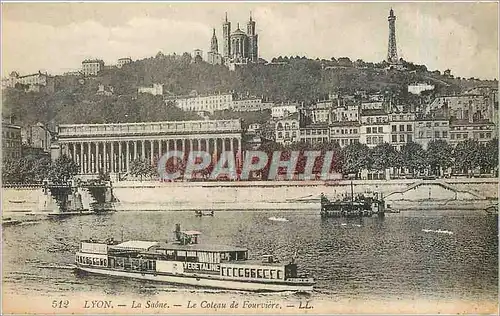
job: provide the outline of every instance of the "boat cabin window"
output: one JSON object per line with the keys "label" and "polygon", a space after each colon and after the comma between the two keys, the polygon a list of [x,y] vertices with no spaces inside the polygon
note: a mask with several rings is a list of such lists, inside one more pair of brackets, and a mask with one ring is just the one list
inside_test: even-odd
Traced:
{"label": "boat cabin window", "polygon": [[280,270],[278,270],[277,273],[277,279],[282,279],[283,277],[283,272]]}
{"label": "boat cabin window", "polygon": [[[243,268],[239,268],[239,272],[238,273],[239,277],[244,277],[244,269]],[[236,277],[236,274],[235,275]]]}
{"label": "boat cabin window", "polygon": [[256,269],[251,269],[250,276],[252,278],[256,278]]}
{"label": "boat cabin window", "polygon": [[270,278],[272,279],[276,279],[276,271],[271,269],[270,272]]}
{"label": "boat cabin window", "polygon": [[270,274],[268,269],[264,269],[263,272],[263,276],[265,279],[269,279],[270,278]]}
{"label": "boat cabin window", "polygon": [[263,272],[263,270],[262,269],[258,269],[257,272],[257,278],[262,278],[264,277]]}
{"label": "boat cabin window", "polygon": [[245,275],[243,275],[247,278],[251,277],[250,276],[250,269],[249,268],[245,268],[244,273],[245,271]]}

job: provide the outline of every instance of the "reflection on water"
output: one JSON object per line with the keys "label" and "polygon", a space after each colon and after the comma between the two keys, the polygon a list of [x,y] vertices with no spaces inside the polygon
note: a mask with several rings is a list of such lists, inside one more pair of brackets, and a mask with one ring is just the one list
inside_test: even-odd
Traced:
{"label": "reflection on water", "polygon": [[[162,292],[185,292],[229,293],[234,297],[242,294],[232,291],[207,290],[151,282],[74,273],[71,267],[80,240],[92,237],[102,239],[107,237],[149,240],[172,240],[175,223],[180,223],[183,228],[202,231],[201,243],[229,244],[247,247],[251,257],[258,258],[263,254],[274,253],[286,262],[297,250],[299,268],[313,276],[318,281],[314,296],[335,298],[406,297],[414,296],[451,299],[455,298],[496,300],[498,277],[498,233],[497,218],[485,216],[478,212],[404,212],[400,214],[391,214],[383,218],[343,219],[321,219],[317,212],[307,211],[288,212],[270,211],[220,211],[213,217],[196,217],[190,212],[120,212],[102,216],[86,216],[42,221],[36,225],[5,227],[3,231],[3,261],[4,285],[18,293],[34,293],[42,295],[53,293],[102,291],[109,294],[121,294],[150,295]],[[269,218],[285,218],[289,221],[276,221]],[[295,295],[287,293],[271,295]]]}

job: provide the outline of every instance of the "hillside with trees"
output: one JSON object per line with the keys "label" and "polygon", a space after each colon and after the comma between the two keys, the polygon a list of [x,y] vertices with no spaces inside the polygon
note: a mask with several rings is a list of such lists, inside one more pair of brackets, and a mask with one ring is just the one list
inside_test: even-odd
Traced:
{"label": "hillside with trees", "polygon": [[[75,76],[55,76],[55,93],[39,92],[25,92],[20,89],[12,88],[6,89],[2,95],[3,116],[13,116],[21,121],[21,125],[40,122],[52,125],[66,123],[101,123],[200,119],[196,114],[187,113],[165,104],[161,96],[136,93],[139,86],[150,86],[154,83],[163,84],[165,96],[186,95],[194,91],[200,94],[223,92],[232,92],[260,97],[273,101],[293,101],[311,103],[319,99],[326,99],[329,93],[353,94],[358,91],[389,93],[394,101],[401,104],[412,102],[414,97],[407,94],[406,85],[411,83],[425,81],[437,85],[434,93],[445,94],[458,93],[475,86],[485,85],[496,86],[498,81],[483,81],[472,78],[467,79],[455,78],[447,71],[428,71],[426,67],[402,61],[408,71],[387,70],[387,63],[371,63],[360,60],[352,61],[346,57],[316,60],[299,57],[274,57],[271,63],[248,64],[231,71],[226,67],[219,65],[211,65],[202,61],[194,62],[189,54],[177,55],[164,55],[160,53],[153,57],[136,61],[119,68],[106,68],[96,77],[86,78]],[[97,92],[100,84],[107,89],[112,86],[112,93],[102,95]]]}

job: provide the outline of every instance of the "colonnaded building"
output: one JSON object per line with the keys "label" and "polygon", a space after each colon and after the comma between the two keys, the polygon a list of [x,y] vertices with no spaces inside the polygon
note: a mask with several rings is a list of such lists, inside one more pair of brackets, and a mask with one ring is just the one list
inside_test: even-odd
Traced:
{"label": "colonnaded building", "polygon": [[52,155],[54,159],[63,154],[73,159],[80,167],[80,174],[97,175],[100,171],[114,173],[121,173],[130,172],[131,162],[137,159],[149,160],[154,165],[165,152],[178,150],[186,152],[196,150],[209,152],[215,162],[219,153],[226,151],[231,151],[235,153],[241,153],[242,143],[242,128],[240,120],[205,120],[203,121],[181,121],[99,124],[71,124],[58,126],[58,140],[52,149]]}

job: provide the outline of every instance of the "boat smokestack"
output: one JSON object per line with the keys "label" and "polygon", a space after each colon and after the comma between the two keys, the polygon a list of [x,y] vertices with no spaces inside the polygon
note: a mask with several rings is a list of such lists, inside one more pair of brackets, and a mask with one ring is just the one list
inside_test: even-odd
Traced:
{"label": "boat smokestack", "polygon": [[175,237],[177,241],[180,241],[181,237],[180,235],[181,229],[180,224],[176,224],[175,227]]}

